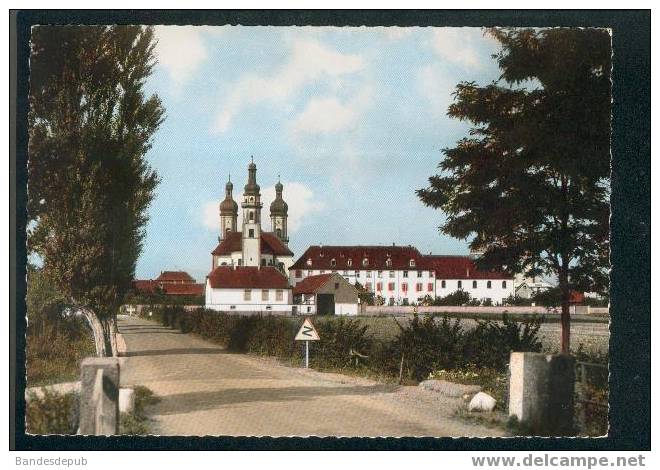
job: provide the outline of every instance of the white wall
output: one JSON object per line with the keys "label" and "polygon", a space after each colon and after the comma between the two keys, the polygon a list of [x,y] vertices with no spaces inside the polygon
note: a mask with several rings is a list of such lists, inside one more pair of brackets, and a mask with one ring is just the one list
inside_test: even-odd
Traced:
{"label": "white wall", "polygon": [[[508,279],[504,280],[500,279],[480,279],[476,280],[466,279],[461,280],[453,279],[436,279],[436,296],[443,297],[459,289],[459,280],[462,284],[462,290],[470,294],[471,298],[483,299],[490,298],[494,304],[499,304],[507,297],[514,294],[514,284],[513,279]],[[477,282],[477,289],[473,288],[473,282]],[[442,281],[445,281],[445,288],[442,288]],[[491,288],[487,287],[489,280],[491,283]],[[506,287],[501,286],[504,281],[506,283]]]}
{"label": "white wall", "polygon": [[278,289],[268,289],[268,300],[262,300],[262,289],[251,289],[251,299],[248,301],[244,300],[244,293],[245,289],[221,289],[211,288],[208,279],[205,291],[205,307],[210,309],[228,311],[291,311],[292,298],[291,289],[280,289],[282,292],[282,300],[276,300],[276,294]]}
{"label": "white wall", "polygon": [[358,304],[354,303],[335,303],[335,315],[358,315]]}

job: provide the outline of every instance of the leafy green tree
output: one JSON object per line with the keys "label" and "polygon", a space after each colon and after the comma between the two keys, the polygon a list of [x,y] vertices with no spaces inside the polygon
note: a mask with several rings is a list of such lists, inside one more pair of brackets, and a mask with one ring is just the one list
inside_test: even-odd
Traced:
{"label": "leafy green tree", "polygon": [[428,187],[418,191],[419,198],[428,206],[440,209],[448,216],[440,228],[445,233],[461,239],[471,239],[471,248],[484,251],[478,262],[482,269],[499,268],[509,272],[522,272],[529,276],[544,274],[557,277],[562,296],[562,353],[569,353],[570,337],[569,295],[570,289],[604,291],[608,289],[610,137],[611,117],[611,43],[608,31],[593,29],[493,29],[488,32],[501,43],[501,51],[495,56],[501,71],[501,79],[484,87],[471,82],[458,83],[448,116],[473,124],[469,135],[443,151],[444,158],[439,165],[440,172],[430,178]]}
{"label": "leafy green tree", "polygon": [[28,251],[42,261],[44,274],[53,281],[71,310],[85,316],[94,331],[98,356],[116,353],[115,334],[117,309],[134,276],[136,261],[141,250],[148,208],[159,180],[144,158],[153,136],[163,120],[164,111],[157,95],[146,97],[143,89],[155,63],[153,29],[136,26],[36,26],[32,31],[30,70],[28,173]]}

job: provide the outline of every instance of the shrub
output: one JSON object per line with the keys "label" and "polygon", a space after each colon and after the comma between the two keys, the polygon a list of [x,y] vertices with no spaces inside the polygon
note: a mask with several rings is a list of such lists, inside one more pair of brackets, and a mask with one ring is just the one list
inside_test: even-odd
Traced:
{"label": "shrub", "polygon": [[30,392],[27,398],[26,409],[26,429],[29,434],[76,434],[78,426],[78,394],[74,393],[60,394],[46,389],[40,398],[34,392]]}
{"label": "shrub", "polygon": [[314,345],[315,353],[312,358],[312,363],[327,367],[347,368],[359,364],[359,355],[368,356],[371,348],[371,340],[367,335],[368,325],[363,325],[357,320],[340,317],[321,321],[317,326],[319,334],[324,340]]}
{"label": "shrub", "polygon": [[464,347],[464,354],[470,363],[479,368],[488,368],[503,370],[508,365],[510,352],[514,351],[521,352],[540,352],[542,347],[538,334],[542,322],[542,318],[535,317],[519,322],[510,321],[508,315],[504,314],[502,324],[491,321],[477,321],[477,326],[466,335]]}

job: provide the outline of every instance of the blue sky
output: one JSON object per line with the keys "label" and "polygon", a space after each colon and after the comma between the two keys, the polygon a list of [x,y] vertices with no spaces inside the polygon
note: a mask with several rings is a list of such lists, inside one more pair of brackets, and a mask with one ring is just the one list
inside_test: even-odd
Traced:
{"label": "blue sky", "polygon": [[440,149],[451,146],[469,130],[466,124],[448,118],[445,113],[456,84],[464,79],[484,84],[498,78],[498,69],[491,55],[498,50],[496,42],[476,28],[406,28],[176,27],[156,27],[158,64],[147,84],[147,92],[159,94],[166,109],[166,120],[156,135],[147,157],[162,179],[152,204],[144,248],[137,267],[137,278],[155,278],[161,270],[183,269],[201,281],[211,268],[210,251],[217,245],[219,204],[229,172],[235,185],[234,199],[238,201],[247,177],[247,166],[253,154],[264,201],[264,229],[270,230],[268,210],[279,174],[284,185],[284,198],[289,205],[290,247],[297,257],[311,244],[412,244],[423,252],[441,254],[466,254],[468,243],[438,233],[444,214],[423,206],[413,191],[424,186],[442,157]]}

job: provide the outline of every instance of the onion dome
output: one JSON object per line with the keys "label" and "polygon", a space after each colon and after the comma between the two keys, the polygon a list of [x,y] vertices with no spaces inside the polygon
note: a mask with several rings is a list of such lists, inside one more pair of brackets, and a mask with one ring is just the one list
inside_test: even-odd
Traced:
{"label": "onion dome", "polygon": [[245,194],[259,195],[260,188],[256,181],[256,163],[255,165],[252,159],[248,167],[248,182],[245,186],[244,191],[245,189]]}
{"label": "onion dome", "polygon": [[271,203],[270,208],[271,216],[276,215],[286,216],[288,212],[288,206],[282,197],[283,186],[279,180],[275,186],[276,196],[275,200]]}
{"label": "onion dome", "polygon": [[229,179],[226,185],[226,196],[224,200],[220,204],[220,211],[221,215],[237,214],[238,210],[238,204],[234,201],[232,197],[233,185]]}

